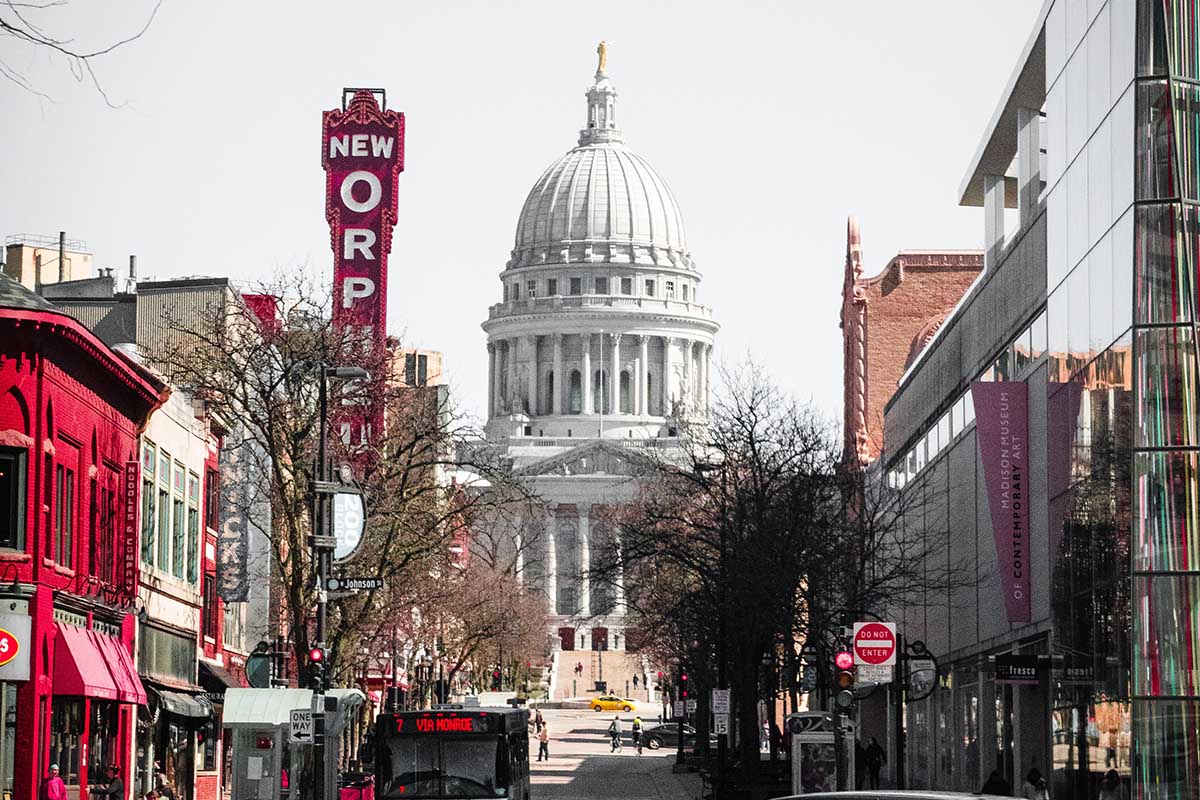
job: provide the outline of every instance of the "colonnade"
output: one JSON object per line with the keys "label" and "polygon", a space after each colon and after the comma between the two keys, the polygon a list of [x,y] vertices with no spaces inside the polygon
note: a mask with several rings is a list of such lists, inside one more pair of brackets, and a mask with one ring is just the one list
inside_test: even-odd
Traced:
{"label": "colonnade", "polygon": [[[593,515],[591,507],[581,507],[571,504],[562,503],[547,507],[543,531],[544,539],[543,587],[549,601],[551,614],[570,616],[590,617],[593,612],[592,587]],[[612,577],[614,592],[612,607],[606,610],[596,609],[603,613],[619,616],[626,614],[626,601],[623,574],[619,572]],[[560,581],[572,581],[578,580],[579,597],[576,604],[560,602]],[[578,555],[578,570],[560,574],[560,560],[569,566]],[[569,553],[564,550],[576,543],[565,539],[577,540],[577,552]],[[617,535],[615,525],[608,532],[612,537]],[[603,557],[605,552],[597,555]]]}
{"label": "colonnade", "polygon": [[[658,378],[659,417],[672,413],[673,400],[682,400],[688,409],[701,412],[706,410],[709,390],[711,343],[679,337],[638,334],[597,332],[577,334],[550,334],[552,357],[549,371],[539,361],[539,345],[544,336],[534,335],[498,338],[489,341],[489,408],[491,416],[520,412],[533,416],[572,414],[592,415],[598,412],[595,401],[600,387],[594,386],[594,376],[602,363],[605,383],[600,405],[612,413],[625,413],[643,417],[651,415],[651,377],[650,345],[653,338],[661,355]],[[580,405],[576,410],[567,407],[572,391],[570,375],[577,369],[580,374]],[[564,363],[564,339],[568,336],[578,337],[580,357]],[[621,411],[621,374],[628,371],[631,375],[627,411]],[[518,363],[525,364],[524,381],[518,380]],[[680,384],[672,379],[677,367],[681,378]],[[622,341],[628,343],[622,360]],[[677,354],[682,356],[681,363],[675,364]],[[634,352],[629,356],[630,343]]]}

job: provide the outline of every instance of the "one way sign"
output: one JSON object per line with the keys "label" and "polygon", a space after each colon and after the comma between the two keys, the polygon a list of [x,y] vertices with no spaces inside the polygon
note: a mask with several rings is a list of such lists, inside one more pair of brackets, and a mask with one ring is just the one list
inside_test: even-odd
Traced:
{"label": "one way sign", "polygon": [[292,709],[290,713],[290,720],[289,741],[293,743],[306,744],[311,744],[313,740],[313,711],[309,709]]}

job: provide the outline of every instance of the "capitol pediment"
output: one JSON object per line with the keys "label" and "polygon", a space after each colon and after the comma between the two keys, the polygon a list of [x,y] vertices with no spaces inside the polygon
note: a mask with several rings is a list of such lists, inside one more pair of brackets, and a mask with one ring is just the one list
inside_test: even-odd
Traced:
{"label": "capitol pediment", "polygon": [[522,477],[601,475],[635,477],[647,475],[659,466],[658,462],[642,453],[634,451],[617,443],[599,439],[594,439],[570,450],[529,465],[518,472]]}

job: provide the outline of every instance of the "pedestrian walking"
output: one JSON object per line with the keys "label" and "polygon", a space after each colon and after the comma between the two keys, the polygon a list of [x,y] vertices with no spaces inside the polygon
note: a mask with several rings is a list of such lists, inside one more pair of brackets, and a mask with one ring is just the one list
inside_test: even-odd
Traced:
{"label": "pedestrian walking", "polygon": [[1109,769],[1101,782],[1098,796],[1098,800],[1128,800],[1128,796],[1122,783],[1120,775],[1116,769]]}
{"label": "pedestrian walking", "polygon": [[638,688],[639,684],[639,677],[635,674],[632,679],[635,692]]}
{"label": "pedestrian walking", "polygon": [[112,800],[125,800],[125,795],[123,782],[120,776],[120,772],[118,767],[114,765],[110,765],[105,769],[104,774],[105,784],[91,789],[91,794],[109,798]]}
{"label": "pedestrian walking", "polygon": [[880,772],[884,763],[886,762],[886,753],[875,737],[871,737],[870,742],[865,751],[865,756],[867,767],[869,780],[871,789],[878,789],[880,780]]}
{"label": "pedestrian walking", "polygon": [[1012,796],[1012,790],[1008,783],[1000,774],[998,770],[992,770],[980,791],[983,794],[991,794],[1007,796]]}
{"label": "pedestrian walking", "polygon": [[548,726],[543,722],[540,727],[537,735],[538,745],[538,752],[537,761],[549,760],[548,743],[549,739]]}
{"label": "pedestrian walking", "polygon": [[608,733],[611,740],[611,752],[618,752],[622,749],[621,736],[622,731],[618,715],[614,717],[608,728]]}
{"label": "pedestrian walking", "polygon": [[544,718],[540,709],[538,709],[535,714],[534,723],[535,731],[540,731],[545,724]]}
{"label": "pedestrian walking", "polygon": [[1045,780],[1037,768],[1033,767],[1028,772],[1024,783],[1022,787],[1022,797],[1026,800],[1049,800],[1048,788]]}
{"label": "pedestrian walking", "polygon": [[67,800],[68,796],[64,783],[59,773],[59,766],[53,763],[50,767],[48,776],[43,781],[41,792],[41,800]]}

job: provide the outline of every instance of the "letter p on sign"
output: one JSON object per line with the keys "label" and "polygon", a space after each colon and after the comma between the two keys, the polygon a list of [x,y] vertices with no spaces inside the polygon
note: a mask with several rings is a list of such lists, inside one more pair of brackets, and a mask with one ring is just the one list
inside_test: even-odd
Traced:
{"label": "letter p on sign", "polygon": [[356,300],[369,297],[375,293],[375,284],[371,279],[363,277],[346,277],[343,282],[343,308],[351,308]]}

